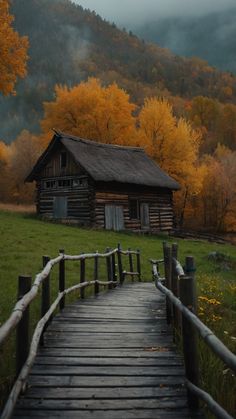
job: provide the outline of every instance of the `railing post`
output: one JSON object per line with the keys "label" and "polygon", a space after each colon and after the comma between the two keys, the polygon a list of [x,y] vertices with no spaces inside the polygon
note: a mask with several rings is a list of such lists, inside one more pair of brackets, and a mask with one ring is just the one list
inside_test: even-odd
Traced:
{"label": "railing post", "polygon": [[[111,257],[112,274],[112,280],[115,281],[117,280],[116,270],[116,266],[115,253],[113,253]],[[113,284],[113,288],[117,287],[115,286],[117,285]]]}
{"label": "railing post", "polygon": [[117,256],[118,260],[118,264],[119,280],[121,286],[123,282],[123,274],[122,261],[121,246],[119,242],[118,244]]}
{"label": "railing post", "polygon": [[[197,386],[199,385],[198,346],[197,337],[197,333],[195,328],[193,324],[182,314],[182,329],[183,349],[184,355],[186,376],[188,380],[192,383]],[[180,299],[183,304],[191,311],[195,312],[196,303],[195,294],[195,289],[194,278],[189,276],[180,276]],[[198,397],[192,393],[188,389],[187,393],[188,397],[188,403],[191,409],[198,409],[199,405]]]}
{"label": "railing post", "polygon": [[195,261],[193,256],[187,256],[185,259],[185,265],[184,270],[186,275],[192,277],[193,279],[193,287],[194,287],[193,291],[194,295],[195,311],[197,314],[197,294],[196,287],[195,274],[196,270]]}
{"label": "railing post", "polygon": [[[166,287],[171,290],[171,286],[172,266],[172,250],[170,246],[168,246],[166,242],[163,242],[163,248],[164,264],[164,268],[166,283]],[[166,298],[166,310],[167,320],[167,324],[171,324],[172,318],[172,305],[167,296]]]}
{"label": "railing post", "polygon": [[[65,266],[64,253],[65,253],[64,249],[60,249],[58,253],[63,255],[63,259],[59,262],[59,292],[63,292],[65,289]],[[60,302],[59,304],[59,308],[60,310],[64,309],[65,303],[65,297],[63,297]]]}
{"label": "railing post", "polygon": [[[112,273],[111,269],[112,271],[111,262],[111,257],[109,256],[106,257],[107,274],[107,280],[108,282],[112,281]],[[114,285],[110,284],[108,285],[108,289],[112,289]],[[110,248],[106,248],[106,253],[110,252],[111,249]]]}
{"label": "railing post", "polygon": [[[48,275],[44,280],[42,283],[42,288],[41,307],[41,318],[44,316],[49,309],[50,307],[50,275]],[[50,260],[50,257],[48,256],[43,256],[43,268],[45,267]],[[49,321],[48,321],[41,336],[40,340],[40,344],[43,345],[44,343],[44,341],[43,334],[46,329],[48,325]]]}
{"label": "railing post", "polygon": [[[130,272],[134,272],[133,267],[133,263],[132,254],[130,253],[128,254],[129,258],[129,268]],[[132,277],[131,275],[132,283],[134,280],[133,275]],[[128,248],[128,252],[131,252],[131,248]]]}
{"label": "railing post", "polygon": [[[99,259],[97,255],[94,258],[94,281],[97,281],[98,281],[98,261]],[[95,282],[94,289],[94,294],[96,297],[99,293],[99,284],[96,282]],[[98,253],[98,252],[99,251],[95,252]]]}
{"label": "railing post", "polygon": [[137,269],[139,282],[141,282],[141,266],[140,255],[140,251],[141,250],[137,249],[136,259],[137,265]]}
{"label": "railing post", "polygon": [[[176,272],[174,260],[173,259],[178,259],[178,245],[179,244],[176,243],[172,244],[172,264],[171,284],[171,289],[174,295],[178,298],[179,296],[179,291],[178,276]],[[177,308],[174,305],[173,310],[173,316],[174,336],[174,341],[176,337],[176,332],[179,330],[180,326],[180,316]]]}
{"label": "railing post", "polygon": [[[17,326],[16,331],[16,375],[17,377],[28,356],[29,348],[29,305],[25,310],[21,319]],[[31,290],[32,278],[29,276],[18,276],[18,301],[27,293]]]}
{"label": "railing post", "polygon": [[[85,281],[85,258],[83,258],[82,260],[81,258],[80,265],[80,282],[82,285]],[[85,298],[85,290],[86,289],[82,288],[80,290],[80,298],[83,299]]]}

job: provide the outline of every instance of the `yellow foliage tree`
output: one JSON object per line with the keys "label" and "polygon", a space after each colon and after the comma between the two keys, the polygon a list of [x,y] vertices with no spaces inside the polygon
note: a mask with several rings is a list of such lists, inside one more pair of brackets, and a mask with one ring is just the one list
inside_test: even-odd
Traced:
{"label": "yellow foliage tree", "polygon": [[23,130],[14,142],[9,146],[8,167],[8,173],[9,191],[8,200],[17,202],[15,203],[31,202],[33,201],[34,185],[30,184],[23,184],[26,177],[30,172],[43,150],[43,145],[40,137],[35,136],[26,130]]}
{"label": "yellow foliage tree", "polygon": [[236,105],[232,104],[227,104],[223,106],[222,112],[220,116],[218,124],[219,136],[220,141],[224,143],[227,146],[234,150],[236,150]]}
{"label": "yellow foliage tree", "polygon": [[6,178],[7,170],[7,166],[9,154],[9,149],[3,141],[0,141],[0,201],[4,201],[6,197],[7,189],[8,185],[7,184]]}
{"label": "yellow foliage tree", "polygon": [[181,191],[176,194],[175,198],[179,221],[181,224],[183,221],[184,213],[187,203],[187,201],[190,196],[198,194],[201,189],[202,178],[200,170],[198,166],[198,153],[201,137],[200,133],[192,128],[190,124],[185,119],[181,118],[178,120],[174,117],[172,106],[164,99],[152,98],[146,100],[139,116],[140,131],[139,140],[139,144],[143,146],[149,155],[153,157],[160,167],[181,184]]}
{"label": "yellow foliage tree", "polygon": [[132,114],[135,109],[135,105],[129,102],[129,95],[123,90],[118,87],[115,83],[106,87],[102,87],[100,81],[94,78],[90,78],[87,82],[83,82],[76,86],[71,88],[60,86],[56,86],[55,91],[56,98],[54,102],[48,102],[44,103],[45,116],[41,123],[42,128],[45,134],[54,127],[61,130],[80,137],[88,138],[105,143],[122,144],[126,145],[132,142],[135,137],[135,119]]}
{"label": "yellow foliage tree", "polygon": [[205,156],[204,163],[206,169],[203,184],[201,195],[203,219],[202,222],[206,227],[221,231],[223,230],[236,231],[236,152],[232,152],[231,150],[224,146],[219,145],[217,148],[214,156]]}
{"label": "yellow foliage tree", "polygon": [[11,25],[14,19],[12,15],[10,15],[9,10],[9,0],[0,0],[0,91],[5,95],[7,95],[14,92],[14,87],[18,77],[23,78],[26,74],[26,67],[27,55],[28,41],[27,37],[20,37],[18,33],[13,29]]}
{"label": "yellow foliage tree", "polygon": [[8,158],[9,149],[7,145],[2,141],[0,141],[0,160],[1,164],[6,163],[6,162]]}

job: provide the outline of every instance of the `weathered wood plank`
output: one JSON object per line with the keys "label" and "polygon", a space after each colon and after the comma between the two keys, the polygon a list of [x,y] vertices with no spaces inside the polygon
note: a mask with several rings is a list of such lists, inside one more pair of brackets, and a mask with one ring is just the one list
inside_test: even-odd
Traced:
{"label": "weathered wood plank", "polygon": [[52,375],[48,373],[48,375],[31,375],[29,379],[29,386],[42,387],[97,387],[95,388],[104,387],[110,387],[114,388],[121,387],[153,387],[164,386],[162,385],[177,387],[180,385],[184,385],[185,378],[183,374],[176,376],[141,376],[143,377],[137,376],[89,376],[63,375]]}
{"label": "weathered wood plank", "polygon": [[[61,332],[65,331],[69,332],[86,333],[95,333],[99,334],[106,333],[125,333],[127,332],[135,334],[136,333],[140,333],[140,324],[122,324],[122,325],[115,323],[111,322],[109,326],[107,323],[100,323],[98,328],[97,324],[92,323],[88,323],[82,324],[84,323],[76,324],[78,323],[58,322],[54,322],[53,326],[48,328],[48,331],[54,331],[56,332],[61,331]],[[155,324],[148,326],[144,325],[143,329],[144,333],[150,333],[154,332],[158,333],[165,333],[169,332],[163,321],[161,324]]]}
{"label": "weathered wood plank", "polygon": [[[106,419],[163,419],[189,419],[203,417],[197,412],[191,412],[185,408],[178,411],[171,412],[167,410],[163,409],[143,409],[121,410],[99,410],[99,418]],[[17,410],[14,419],[20,418],[23,419],[29,419],[29,417],[36,418],[47,418],[54,419],[58,418],[69,419],[98,419],[98,411],[82,411],[74,410],[76,411],[64,410],[23,410]]]}
{"label": "weathered wood plank", "polygon": [[182,361],[180,357],[178,358],[160,358],[156,359],[150,358],[144,358],[140,359],[132,358],[122,358],[122,362],[120,358],[90,358],[82,357],[84,358],[76,357],[67,357],[63,356],[57,357],[50,357],[44,356],[42,357],[38,356],[35,362],[35,365],[48,365],[79,366],[83,365],[84,366],[118,366],[122,367],[127,366],[150,366],[154,367],[161,366],[169,367],[176,366],[182,366]]}
{"label": "weathered wood plank", "polygon": [[[156,342],[155,340],[152,341],[148,340],[136,342],[129,342],[125,340],[120,341],[112,342],[108,345],[108,341],[102,340],[104,339],[93,341],[95,340],[91,340],[87,342],[78,342],[78,340],[69,341],[55,339],[45,340],[45,344],[49,347],[58,347],[66,349],[75,348],[96,348],[105,349],[109,347],[110,349],[114,348],[134,348],[143,349],[155,346]],[[171,343],[172,341],[170,337],[168,342],[164,339],[158,340],[158,344],[164,347],[171,347]]]}
{"label": "weathered wood plank", "polygon": [[83,410],[97,410],[98,412],[101,410],[117,410],[124,409],[128,410],[133,409],[153,409],[157,408],[162,409],[178,409],[187,407],[186,397],[176,396],[174,397],[165,397],[161,399],[130,399],[108,400],[104,399],[98,400],[94,399],[86,400],[70,399],[72,400],[52,399],[28,399],[24,398],[19,400],[18,407],[26,408],[30,409],[31,408],[35,409],[39,408],[48,409],[52,409]]}
{"label": "weathered wood plank", "polygon": [[150,366],[154,367],[161,366],[178,366],[182,365],[182,360],[180,357],[166,358],[161,357],[157,358],[144,358],[140,359],[136,358],[99,358],[93,357],[89,358],[83,357],[69,357],[65,356],[55,357],[57,356],[51,357],[44,356],[42,357],[38,356],[35,365],[47,365],[80,366],[111,366],[109,367],[118,366],[122,367],[125,366]]}
{"label": "weathered wood plank", "polygon": [[171,387],[157,387],[131,387],[127,388],[121,387],[116,387],[114,392],[114,388],[109,387],[95,388],[97,387],[83,388],[79,387],[75,388],[62,387],[46,388],[36,387],[32,388],[31,387],[27,393],[26,399],[65,399],[80,399],[84,400],[93,398],[97,400],[102,399],[109,399],[113,400],[122,399],[141,399],[169,397],[186,397],[186,389],[181,386],[177,388]]}
{"label": "weathered wood plank", "polygon": [[81,358],[85,357],[89,357],[106,358],[106,359],[119,357],[119,359],[128,357],[131,359],[142,358],[140,359],[151,358],[171,358],[182,359],[179,354],[177,354],[169,348],[161,346],[156,346],[152,348],[144,348],[140,350],[128,348],[114,349],[97,349],[85,348],[87,349],[80,348],[78,349],[70,348],[70,350],[65,353],[61,348],[52,348],[44,347],[39,350],[39,356],[58,356],[65,355],[69,358],[74,356],[78,356]]}
{"label": "weathered wood plank", "polygon": [[46,369],[45,366],[36,364],[32,370],[32,374],[35,375],[39,374],[40,375],[58,375],[62,376],[65,375],[106,376],[139,376],[137,377],[145,376],[149,377],[156,376],[176,376],[184,374],[184,370],[183,366],[157,366],[159,367],[147,366],[144,367],[140,366],[130,366],[126,367],[122,366],[83,366],[59,365],[61,366],[53,365],[47,365]]}

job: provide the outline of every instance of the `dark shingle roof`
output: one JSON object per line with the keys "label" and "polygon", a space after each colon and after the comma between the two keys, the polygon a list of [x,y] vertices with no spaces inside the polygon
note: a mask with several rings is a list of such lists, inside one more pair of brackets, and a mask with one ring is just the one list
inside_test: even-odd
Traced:
{"label": "dark shingle roof", "polygon": [[35,179],[48,160],[49,155],[52,151],[56,142],[60,141],[70,153],[76,162],[82,166],[85,170],[95,181],[128,183],[132,184],[149,186],[167,188],[176,190],[180,187],[178,183],[159,168],[157,164],[146,155],[143,149],[135,147],[129,147],[98,143],[93,141],[83,139],[62,133],[57,133],[54,137],[48,148],[43,154],[36,164],[30,175],[27,177],[26,181],[31,181]]}

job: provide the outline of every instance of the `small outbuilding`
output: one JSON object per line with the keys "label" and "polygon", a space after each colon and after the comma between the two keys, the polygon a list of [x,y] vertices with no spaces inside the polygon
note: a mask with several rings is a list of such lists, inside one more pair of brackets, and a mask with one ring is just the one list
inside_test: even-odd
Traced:
{"label": "small outbuilding", "polygon": [[27,182],[36,181],[37,195],[36,202],[38,214],[51,219],[58,219],[64,222],[76,223],[80,225],[117,230],[148,231],[170,231],[173,227],[173,213],[172,196],[174,191],[180,188],[179,184],[159,168],[157,164],[145,154],[144,150],[140,148],[120,146],[100,143],[65,134],[57,131],[48,147],[38,160],[32,171],[26,179]]}

